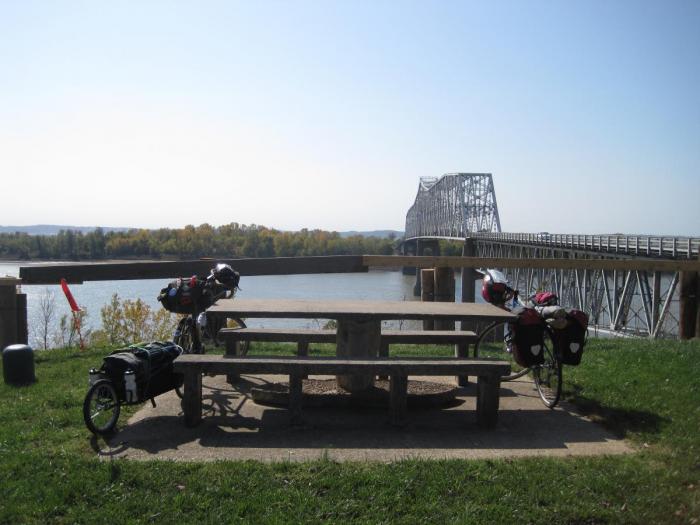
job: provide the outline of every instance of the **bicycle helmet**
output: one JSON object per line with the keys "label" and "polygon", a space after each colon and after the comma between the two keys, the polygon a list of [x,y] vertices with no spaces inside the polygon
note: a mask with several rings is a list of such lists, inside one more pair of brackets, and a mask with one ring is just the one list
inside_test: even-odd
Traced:
{"label": "bicycle helmet", "polygon": [[482,296],[484,300],[496,306],[503,307],[507,301],[513,297],[514,291],[510,286],[507,278],[502,272],[492,269],[488,269],[484,275],[482,285]]}
{"label": "bicycle helmet", "polygon": [[218,263],[212,271],[212,274],[217,281],[228,288],[233,290],[236,289],[240,280],[240,274],[232,269],[230,265],[222,263]]}

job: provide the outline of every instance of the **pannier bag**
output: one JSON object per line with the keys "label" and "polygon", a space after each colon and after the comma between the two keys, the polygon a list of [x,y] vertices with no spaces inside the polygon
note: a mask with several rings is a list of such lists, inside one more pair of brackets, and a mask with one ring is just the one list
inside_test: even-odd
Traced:
{"label": "pannier bag", "polygon": [[530,299],[535,306],[552,306],[558,304],[558,297],[555,293],[551,292],[538,292]]}
{"label": "pannier bag", "polygon": [[544,332],[545,326],[544,322],[535,309],[523,307],[512,311],[519,316],[517,322],[510,324],[510,343],[514,359],[521,366],[528,367],[544,363]]}
{"label": "pannier bag", "polygon": [[587,330],[589,318],[585,312],[573,309],[567,312],[567,325],[562,329],[554,330],[555,343],[559,351],[562,363],[569,365],[576,365],[580,364],[587,337]]}
{"label": "pannier bag", "polygon": [[126,394],[125,381],[125,373],[129,371],[134,374],[137,392],[135,401],[143,401],[179,387],[183,385],[183,376],[173,372],[173,362],[182,352],[182,348],[171,342],[154,342],[142,345],[134,345],[113,352],[104,358],[101,370],[113,383],[120,399],[130,400]]}
{"label": "pannier bag", "polygon": [[195,276],[188,278],[179,278],[169,283],[167,287],[162,289],[158,297],[158,299],[166,310],[174,313],[185,314],[192,314],[195,310],[202,311],[211,306],[211,295],[205,293],[205,287],[206,281]]}

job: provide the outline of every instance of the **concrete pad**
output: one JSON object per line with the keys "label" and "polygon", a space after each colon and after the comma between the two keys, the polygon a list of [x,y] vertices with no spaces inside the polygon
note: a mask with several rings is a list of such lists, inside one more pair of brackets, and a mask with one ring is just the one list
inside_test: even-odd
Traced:
{"label": "concrete pad", "polygon": [[[303,411],[305,424],[300,427],[290,427],[287,409],[259,406],[250,398],[250,388],[261,383],[287,381],[283,376],[243,376],[240,384],[230,387],[224,376],[208,377],[203,378],[203,422],[196,428],[185,428],[180,398],[173,392],[157,397],[157,409],[148,403],[126,423],[99,453],[102,458],[157,459],[188,461],[234,460],[287,461],[303,461],[326,457],[338,461],[366,460],[388,462],[405,458],[444,459],[448,458],[473,459],[536,456],[571,456],[621,454],[634,451],[630,446],[564,404],[551,411],[543,405],[532,382],[526,378],[502,384],[498,426],[491,430],[483,430],[476,425],[474,385],[461,389],[454,406],[441,409],[409,410],[407,426],[399,428],[389,425],[389,408],[363,409],[339,408],[307,408]],[[453,378],[431,377],[431,381],[453,382]]]}

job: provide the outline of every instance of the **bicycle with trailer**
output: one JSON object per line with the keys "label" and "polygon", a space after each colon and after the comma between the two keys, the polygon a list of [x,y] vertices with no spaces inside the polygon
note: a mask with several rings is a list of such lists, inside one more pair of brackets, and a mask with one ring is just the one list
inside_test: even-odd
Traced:
{"label": "bicycle with trailer", "polygon": [[494,322],[481,331],[474,349],[474,356],[494,356],[511,361],[511,375],[502,377],[501,381],[512,381],[528,374],[532,376],[541,401],[549,408],[554,408],[559,401],[562,389],[562,365],[579,365],[587,338],[588,315],[583,311],[559,307],[557,296],[550,292],[541,292],[530,297],[525,304],[519,301],[519,292],[511,287],[505,275],[498,270],[489,269],[481,272],[483,276],[482,296],[488,302],[518,315],[517,322]]}
{"label": "bicycle with trailer", "polygon": [[[172,342],[156,342],[140,345],[133,345],[112,353],[104,358],[102,366],[89,372],[89,388],[83,403],[83,415],[86,426],[93,434],[104,435],[112,433],[117,423],[122,405],[135,405],[150,400],[155,407],[154,397],[174,389],[181,398],[182,375],[173,373],[172,362],[183,353],[203,353],[207,342],[219,347],[218,332],[223,326],[245,328],[245,323],[238,318],[222,319],[207,315],[206,309],[219,299],[232,297],[238,288],[240,277],[228,264],[217,264],[206,277],[195,276],[177,279],[161,290],[158,299],[168,311],[185,315],[179,320]],[[248,348],[248,343],[240,346],[240,355],[246,355]]]}

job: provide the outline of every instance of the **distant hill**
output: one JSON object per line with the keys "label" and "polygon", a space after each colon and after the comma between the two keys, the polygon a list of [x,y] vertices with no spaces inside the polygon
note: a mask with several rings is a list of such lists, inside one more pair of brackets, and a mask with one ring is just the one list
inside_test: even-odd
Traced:
{"label": "distant hill", "polygon": [[[40,225],[18,226],[0,226],[0,233],[16,233],[14,232],[26,233],[30,235],[56,235],[62,230],[68,230],[85,233],[88,233],[97,229],[97,226],[77,226],[55,225]],[[127,231],[131,228],[121,227],[101,227],[105,232],[112,231]]]}
{"label": "distant hill", "polygon": [[[87,233],[95,230],[98,226],[80,226],[58,225],[40,225],[18,226],[4,226],[0,225],[0,233],[16,233],[14,232],[26,233],[30,235],[56,235],[62,230],[70,230],[78,232]],[[403,236],[403,232],[394,230],[375,230],[373,231],[350,231],[338,232],[342,238],[354,236],[388,238],[392,234],[398,238]],[[107,232],[114,231],[127,231],[134,228],[120,227],[102,227],[103,231]]]}
{"label": "distant hill", "polygon": [[346,238],[344,237],[356,236],[371,237],[388,238],[393,234],[396,238],[400,238],[404,235],[404,231],[390,230],[375,230],[373,231],[350,231],[338,232],[341,237]]}

